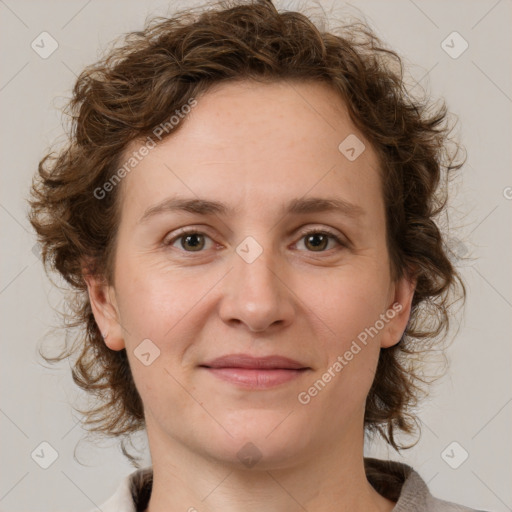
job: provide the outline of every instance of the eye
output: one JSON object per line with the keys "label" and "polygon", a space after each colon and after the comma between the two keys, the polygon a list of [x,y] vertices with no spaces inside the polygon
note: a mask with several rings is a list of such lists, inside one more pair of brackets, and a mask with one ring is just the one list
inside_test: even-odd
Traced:
{"label": "eye", "polygon": [[187,252],[200,252],[205,248],[206,244],[206,239],[212,240],[206,235],[198,231],[194,230],[181,230],[180,233],[168,240],[164,240],[163,245],[166,246],[173,246],[173,248],[178,241],[180,246],[175,247],[183,250]]}
{"label": "eye", "polygon": [[301,234],[301,240],[305,240],[304,244],[309,251],[314,252],[326,252],[326,248],[329,244],[330,240],[335,242],[340,246],[344,247],[345,245],[337,235],[327,230],[321,230],[312,230],[305,232]]}
{"label": "eye", "polygon": [[[213,242],[209,236],[199,231],[191,229],[184,229],[168,240],[164,240],[163,245],[177,248],[186,252],[201,252],[207,245],[207,241]],[[336,234],[324,229],[317,229],[303,232],[300,236],[300,241],[304,240],[304,245],[309,252],[326,252],[330,241],[334,241],[338,246],[345,247],[346,245]]]}

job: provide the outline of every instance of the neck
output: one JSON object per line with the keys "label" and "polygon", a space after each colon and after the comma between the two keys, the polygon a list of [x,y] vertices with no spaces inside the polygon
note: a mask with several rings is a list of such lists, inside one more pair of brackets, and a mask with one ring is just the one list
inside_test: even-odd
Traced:
{"label": "neck", "polygon": [[155,436],[148,427],[148,438],[152,449],[153,483],[150,501],[146,512],[166,512],[170,510],[181,510],[191,512],[237,512],[241,510],[252,512],[268,511],[275,512],[303,511],[314,512],[385,512],[390,512],[395,504],[376,492],[367,480],[364,468],[363,453],[363,435],[356,442],[342,443],[335,447],[327,446],[322,450],[315,449],[311,456],[288,464],[284,467],[270,464],[262,467],[258,464],[250,469],[240,469],[239,464],[224,461],[220,462],[198,454],[172,439]]}

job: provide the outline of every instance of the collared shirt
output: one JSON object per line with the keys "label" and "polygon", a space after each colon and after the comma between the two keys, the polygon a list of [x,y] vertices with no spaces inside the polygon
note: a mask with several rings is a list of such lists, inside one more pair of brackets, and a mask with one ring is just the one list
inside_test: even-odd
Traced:
{"label": "collared shirt", "polygon": [[[474,509],[435,498],[431,495],[424,480],[408,465],[392,461],[387,461],[369,458],[365,458],[365,468],[368,480],[371,484],[380,494],[396,503],[393,512],[479,512]],[[144,512],[148,505],[151,492],[153,472],[151,466],[135,471],[124,479],[113,496],[109,499],[98,509],[91,510],[91,512]]]}

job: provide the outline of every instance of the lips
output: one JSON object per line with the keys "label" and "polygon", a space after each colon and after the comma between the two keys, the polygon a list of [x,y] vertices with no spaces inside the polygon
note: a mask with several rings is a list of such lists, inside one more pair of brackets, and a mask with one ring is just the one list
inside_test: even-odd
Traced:
{"label": "lips", "polygon": [[310,368],[308,366],[287,357],[278,356],[255,357],[245,354],[232,354],[223,356],[204,363],[200,366],[217,369],[224,368],[262,369],[265,370],[279,369],[298,370]]}
{"label": "lips", "polygon": [[215,377],[238,387],[255,390],[261,390],[275,387],[289,382],[298,378],[311,368],[295,360],[281,356],[254,357],[246,354],[233,354],[216,358],[199,366]]}

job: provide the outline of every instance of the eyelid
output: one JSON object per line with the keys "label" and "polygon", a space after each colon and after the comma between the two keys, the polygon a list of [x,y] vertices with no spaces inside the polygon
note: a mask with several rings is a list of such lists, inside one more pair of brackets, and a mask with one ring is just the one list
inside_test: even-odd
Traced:
{"label": "eyelid", "polygon": [[337,231],[327,227],[321,226],[309,226],[299,230],[299,236],[303,236],[307,234],[316,233],[327,234],[339,239],[342,241],[342,235]]}

